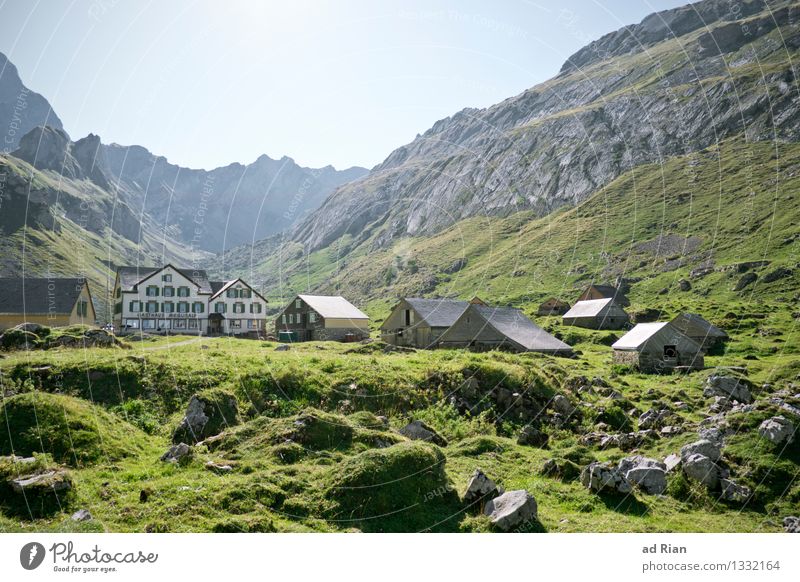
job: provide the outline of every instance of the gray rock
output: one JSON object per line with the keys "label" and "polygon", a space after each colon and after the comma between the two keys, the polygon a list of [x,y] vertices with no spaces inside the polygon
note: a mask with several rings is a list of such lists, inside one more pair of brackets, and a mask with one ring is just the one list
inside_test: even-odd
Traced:
{"label": "gray rock", "polygon": [[43,492],[53,492],[55,493],[72,489],[72,481],[68,473],[63,470],[53,470],[44,472],[39,474],[31,475],[9,480],[11,486],[13,491],[20,494],[32,490]]}
{"label": "gray rock", "polygon": [[476,469],[471,476],[466,489],[463,499],[465,503],[471,504],[478,501],[488,499],[502,494],[503,490],[496,485],[494,481],[487,477],[480,469]]}
{"label": "gray rock", "polygon": [[753,272],[748,272],[743,275],[738,281],[734,287],[733,291],[740,291],[744,289],[755,282],[758,278],[757,274]]}
{"label": "gray rock", "polygon": [[489,501],[484,508],[484,513],[497,528],[503,531],[509,531],[538,518],[538,510],[536,500],[526,490],[513,490],[505,493]]}
{"label": "gray rock", "polygon": [[191,447],[183,442],[170,446],[166,452],[161,456],[160,460],[164,462],[178,463],[189,456],[192,451]]}
{"label": "gray rock", "polygon": [[788,516],[783,519],[783,524],[784,528],[787,533],[800,533],[800,517],[794,516]]}
{"label": "gray rock", "polygon": [[729,397],[739,402],[747,404],[752,403],[752,393],[751,395],[752,384],[747,380],[733,376],[728,376],[717,374],[710,375],[705,383],[704,395],[712,396],[716,395]]}
{"label": "gray rock", "polygon": [[638,420],[639,428],[643,430],[646,429],[652,429],[661,427],[666,419],[670,417],[672,413],[666,409],[655,410],[657,409],[651,409],[640,415]]}
{"label": "gray rock", "polygon": [[232,472],[234,468],[230,465],[217,463],[212,461],[205,462],[205,468],[219,474]]}
{"label": "gray rock", "polygon": [[686,292],[691,290],[692,288],[691,284],[688,280],[684,279],[680,279],[678,283],[679,287],[680,290]]}
{"label": "gray rock", "polygon": [[775,416],[762,422],[758,430],[761,437],[765,438],[771,442],[778,445],[786,443],[789,444],[793,442],[795,433],[795,428],[792,423],[782,416]]}
{"label": "gray rock", "polygon": [[716,489],[720,481],[720,472],[719,468],[713,460],[708,457],[698,453],[694,453],[686,457],[682,457],[682,469],[687,478],[691,479],[704,485],[709,489]]}
{"label": "gray rock", "polygon": [[746,486],[737,484],[732,480],[725,478],[720,479],[721,497],[723,500],[739,503],[744,503],[752,496],[752,492],[750,488]]}
{"label": "gray rock", "polygon": [[89,511],[85,509],[81,509],[72,514],[71,519],[73,521],[79,522],[83,521],[87,521],[93,519]]}
{"label": "gray rock", "polygon": [[680,466],[682,461],[679,455],[674,453],[667,456],[664,460],[665,468],[668,473]]}
{"label": "gray rock", "polygon": [[609,463],[594,462],[584,468],[581,474],[581,483],[586,487],[595,492],[609,492],[630,493],[632,489],[630,485],[619,471]]}
{"label": "gray rock", "polygon": [[420,420],[414,420],[399,430],[399,433],[412,440],[420,440],[430,442],[440,446],[447,446],[447,441],[432,428]]}
{"label": "gray rock", "polygon": [[718,443],[706,439],[702,439],[695,442],[688,444],[681,448],[681,456],[684,461],[690,456],[696,454],[700,454],[710,459],[715,462],[721,458],[721,451]]}
{"label": "gray rock", "polygon": [[621,459],[618,465],[618,471],[627,482],[637,486],[645,492],[649,494],[662,494],[666,489],[666,472],[667,466],[662,461],[637,455],[636,456],[628,457]]}
{"label": "gray rock", "polygon": [[286,344],[279,344],[279,345],[275,347],[274,351],[286,351],[290,350],[290,345]]}
{"label": "gray rock", "polygon": [[552,402],[552,406],[555,411],[567,418],[571,416],[575,413],[576,409],[574,405],[564,396],[560,394],[558,394],[553,397]]}

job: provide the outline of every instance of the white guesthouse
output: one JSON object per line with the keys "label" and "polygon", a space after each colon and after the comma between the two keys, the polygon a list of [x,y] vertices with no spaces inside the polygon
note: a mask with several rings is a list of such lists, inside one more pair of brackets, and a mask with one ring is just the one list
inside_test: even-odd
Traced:
{"label": "white guesthouse", "polygon": [[144,267],[118,267],[116,275],[113,298],[115,327],[122,333],[141,330],[150,333],[210,334],[250,334],[262,335],[266,328],[266,300],[241,279],[224,282],[210,281],[204,270],[190,269],[180,269],[168,264],[160,268]]}

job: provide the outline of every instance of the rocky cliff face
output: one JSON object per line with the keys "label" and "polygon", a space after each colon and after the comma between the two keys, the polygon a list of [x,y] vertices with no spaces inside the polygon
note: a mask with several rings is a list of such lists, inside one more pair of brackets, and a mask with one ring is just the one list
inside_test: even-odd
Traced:
{"label": "rocky cliff face", "polygon": [[27,88],[22,82],[14,65],[8,60],[6,56],[0,53],[0,137],[0,150],[7,153],[16,149],[22,137],[35,127],[41,125],[48,125],[58,129],[62,129],[62,123],[45,98]]}
{"label": "rocky cliff face", "polygon": [[113,144],[102,147],[108,174],[126,200],[135,208],[151,217],[155,223],[170,230],[178,240],[204,250],[218,252],[230,247],[255,241],[290,227],[316,209],[335,188],[366,174],[367,169],[355,167],[340,172],[329,166],[318,169],[300,167],[288,156],[276,161],[264,155],[249,165],[233,164],[208,171],[184,168],[177,166],[139,146],[126,147]]}
{"label": "rocky cliff face", "polygon": [[797,140],[800,129],[800,102],[792,63],[800,47],[800,8],[797,2],[736,2],[710,0],[649,16],[639,24],[609,34],[573,55],[557,77],[485,110],[467,109],[439,122],[411,143],[396,150],[367,176],[338,189],[318,210],[293,230],[290,238],[310,250],[323,248],[347,233],[353,237],[351,247],[367,240],[379,248],[404,235],[431,235],[466,217],[478,215],[505,215],[525,209],[542,216],[560,207],[575,205],[632,167],[703,149],[731,136],[743,134],[749,140]]}

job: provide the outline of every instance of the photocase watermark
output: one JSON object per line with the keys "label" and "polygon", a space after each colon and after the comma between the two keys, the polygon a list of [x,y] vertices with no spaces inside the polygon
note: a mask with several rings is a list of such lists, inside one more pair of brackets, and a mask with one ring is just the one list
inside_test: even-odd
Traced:
{"label": "photocase watermark", "polygon": [[423,496],[423,502],[428,502],[437,499],[442,498],[449,495],[456,490],[454,487],[448,483],[427,492]]}
{"label": "photocase watermark", "polygon": [[117,571],[117,565],[148,564],[153,564],[157,562],[160,554],[141,550],[129,551],[104,551],[97,544],[85,551],[77,549],[72,541],[55,543],[47,550],[40,542],[29,542],[20,549],[20,566],[26,570],[34,570],[43,564],[48,555],[51,559],[53,572],[90,573],[107,573]]}

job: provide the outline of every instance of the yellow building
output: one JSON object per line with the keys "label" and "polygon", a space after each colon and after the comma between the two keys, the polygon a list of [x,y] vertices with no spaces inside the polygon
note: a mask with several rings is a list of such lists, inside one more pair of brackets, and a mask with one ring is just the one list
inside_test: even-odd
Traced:
{"label": "yellow building", "polygon": [[95,324],[96,315],[87,281],[83,278],[29,278],[0,278],[0,330],[10,328],[25,322],[34,323],[53,327],[77,324]]}

